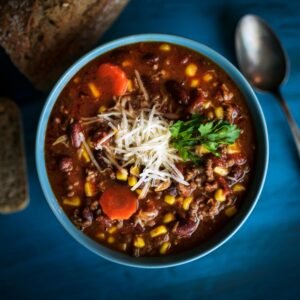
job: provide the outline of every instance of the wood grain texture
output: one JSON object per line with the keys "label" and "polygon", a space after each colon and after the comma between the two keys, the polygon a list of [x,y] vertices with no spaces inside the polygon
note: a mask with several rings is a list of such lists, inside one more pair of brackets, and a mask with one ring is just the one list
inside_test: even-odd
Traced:
{"label": "wood grain texture", "polygon": [[[268,125],[270,142],[270,164],[266,182],[261,198],[251,216],[234,237],[219,249],[202,259],[184,266],[161,270],[142,270],[124,267],[108,262],[96,256],[81,246],[69,236],[57,221],[46,203],[37,178],[34,159],[34,146],[37,123],[43,102],[48,95],[35,92],[21,75],[13,66],[6,55],[0,52],[1,69],[0,78],[0,92],[17,100],[21,107],[25,124],[27,158],[30,176],[31,205],[24,212],[11,216],[0,217],[0,299],[9,299],[174,299],[300,299],[300,279],[300,193],[299,166],[292,139],[281,109],[271,96],[264,94],[257,94],[263,109]],[[203,43],[213,48],[235,63],[233,47],[233,35],[236,22],[244,13],[255,13],[267,20],[282,40],[290,59],[291,73],[288,81],[283,88],[283,93],[296,119],[300,123],[300,1],[271,0],[267,1],[255,0],[211,0],[207,1],[191,0],[132,0],[117,21],[103,37],[101,42],[136,33],[153,32],[171,33],[188,37]]]}

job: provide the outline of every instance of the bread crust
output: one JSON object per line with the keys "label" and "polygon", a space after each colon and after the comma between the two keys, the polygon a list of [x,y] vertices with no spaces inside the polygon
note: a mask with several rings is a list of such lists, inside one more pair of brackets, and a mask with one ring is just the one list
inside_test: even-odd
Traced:
{"label": "bread crust", "polygon": [[19,109],[15,103],[9,99],[5,98],[0,98],[0,179],[0,213],[9,213],[16,212],[23,209],[27,206],[29,201],[28,194],[28,185],[27,180],[25,159],[23,135],[22,134],[21,114]]}
{"label": "bread crust", "polygon": [[49,89],[63,72],[77,59],[94,45],[109,26],[119,14],[129,0],[17,0],[0,0],[0,44],[5,50],[10,57],[12,61],[19,69],[38,89],[45,90]]}

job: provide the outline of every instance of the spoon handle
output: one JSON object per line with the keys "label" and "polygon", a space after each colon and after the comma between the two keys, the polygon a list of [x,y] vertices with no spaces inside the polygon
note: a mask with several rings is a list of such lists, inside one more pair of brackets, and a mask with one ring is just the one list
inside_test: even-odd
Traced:
{"label": "spoon handle", "polygon": [[300,158],[300,131],[298,126],[292,115],[279,89],[275,91],[274,90],[273,94],[278,100],[287,118],[291,131],[297,149],[299,160]]}

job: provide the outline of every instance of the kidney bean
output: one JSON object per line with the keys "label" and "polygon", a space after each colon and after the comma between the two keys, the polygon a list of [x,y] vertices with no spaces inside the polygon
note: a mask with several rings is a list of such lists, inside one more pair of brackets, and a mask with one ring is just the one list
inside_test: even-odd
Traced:
{"label": "kidney bean", "polygon": [[134,228],[134,233],[136,234],[140,234],[144,232],[145,230],[146,229],[139,224],[137,224]]}
{"label": "kidney bean", "polygon": [[146,63],[151,65],[157,63],[159,60],[159,56],[153,53],[149,53],[151,52],[144,54],[142,57],[142,58]]}
{"label": "kidney bean", "polygon": [[166,193],[172,195],[176,197],[178,193],[177,189],[175,184],[172,184],[166,191]]}
{"label": "kidney bean", "polygon": [[229,175],[231,177],[235,179],[236,180],[237,180],[242,177],[243,173],[243,169],[239,166],[234,166],[234,168],[233,166]]}
{"label": "kidney bean", "polygon": [[59,165],[59,169],[63,172],[67,173],[73,170],[73,162],[71,158],[69,157],[64,157],[60,160]]}
{"label": "kidney bean", "polygon": [[180,104],[187,105],[189,102],[190,98],[189,94],[182,84],[175,80],[168,80],[167,82],[166,80],[165,86],[168,93]]}
{"label": "kidney bean", "polygon": [[202,109],[203,104],[208,96],[208,95],[207,91],[202,90],[201,88],[196,88],[198,89],[192,89],[190,92],[190,103],[191,103],[188,109],[189,112],[192,113],[199,113]]}
{"label": "kidney bean", "polygon": [[149,94],[150,93],[156,94],[160,91],[159,90],[160,87],[158,83],[151,79],[151,77],[143,74],[142,76],[141,74],[141,79],[145,87]]}
{"label": "kidney bean", "polygon": [[192,220],[187,220],[181,219],[178,224],[175,225],[173,229],[173,233],[177,235],[180,238],[187,238],[191,236],[196,230],[198,226],[199,222],[196,222]]}
{"label": "kidney bean", "polygon": [[81,125],[78,123],[74,123],[70,125],[70,136],[72,145],[76,148],[78,148],[80,147],[82,143],[82,139],[81,135],[82,131]]}

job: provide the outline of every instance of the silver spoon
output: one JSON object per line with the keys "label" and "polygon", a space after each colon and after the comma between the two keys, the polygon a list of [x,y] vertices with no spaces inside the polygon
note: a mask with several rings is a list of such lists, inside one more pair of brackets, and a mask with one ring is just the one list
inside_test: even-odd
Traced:
{"label": "silver spoon", "polygon": [[300,131],[288,108],[288,107],[280,91],[280,86],[286,78],[288,73],[288,66],[287,57],[279,40],[275,34],[267,24],[260,18],[254,15],[245,15],[239,22],[237,26],[235,38],[235,44],[238,63],[241,70],[250,83],[258,90],[272,93],[278,100],[286,116],[296,145],[299,158],[300,158]]}

